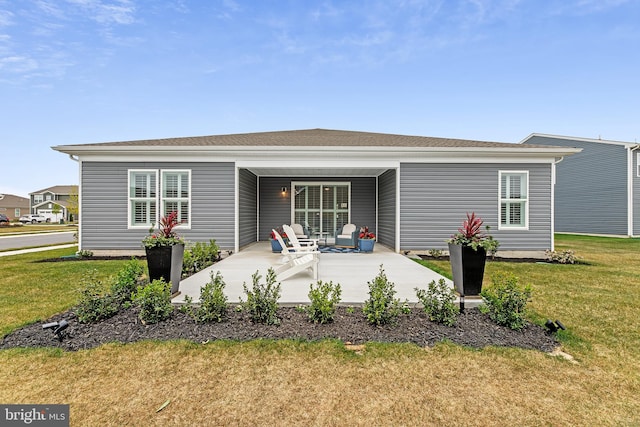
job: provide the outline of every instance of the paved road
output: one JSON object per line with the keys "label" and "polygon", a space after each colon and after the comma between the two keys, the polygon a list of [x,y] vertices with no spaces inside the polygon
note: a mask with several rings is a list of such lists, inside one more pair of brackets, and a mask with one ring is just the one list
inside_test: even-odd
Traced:
{"label": "paved road", "polygon": [[73,243],[74,241],[73,232],[53,232],[55,233],[34,234],[11,236],[4,236],[0,237],[0,250],[17,249],[29,247],[53,245],[69,243]]}

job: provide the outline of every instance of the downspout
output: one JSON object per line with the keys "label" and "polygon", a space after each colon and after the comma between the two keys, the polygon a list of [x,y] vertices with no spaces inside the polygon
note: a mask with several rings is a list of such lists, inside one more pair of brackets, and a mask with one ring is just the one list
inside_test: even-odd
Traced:
{"label": "downspout", "polygon": [[551,174],[552,172],[551,180],[552,178],[551,187],[551,251],[555,251],[555,197],[556,175],[556,165],[564,160],[564,156],[563,156],[553,162],[552,167]]}
{"label": "downspout", "polygon": [[69,154],[69,158],[73,161],[77,162],[79,167],[78,172],[78,196],[77,194],[78,202],[78,229],[77,233],[78,247],[78,251],[82,250],[82,237],[81,239],[82,234],[81,230],[82,230],[81,218],[82,204],[81,198],[82,190],[82,163],[77,156],[75,158],[73,154]]}
{"label": "downspout", "polygon": [[632,147],[628,147],[628,172],[627,181],[628,198],[627,202],[628,206],[628,237],[634,237],[634,217],[633,204],[634,200],[633,193],[633,181],[634,169],[633,152],[640,148],[640,144],[636,144],[636,145]]}

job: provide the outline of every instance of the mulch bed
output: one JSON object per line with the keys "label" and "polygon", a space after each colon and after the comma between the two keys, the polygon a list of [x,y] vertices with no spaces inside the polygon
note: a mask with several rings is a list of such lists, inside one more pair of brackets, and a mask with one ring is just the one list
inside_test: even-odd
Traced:
{"label": "mulch bed", "polygon": [[[459,316],[455,326],[449,327],[431,322],[421,310],[414,308],[409,315],[401,315],[395,325],[378,327],[370,325],[358,307],[351,312],[345,307],[338,307],[334,322],[323,325],[309,322],[306,315],[293,307],[280,307],[277,312],[282,322],[278,327],[252,323],[247,314],[228,309],[228,320],[222,323],[196,324],[192,318],[176,309],[170,319],[157,324],[145,325],[139,321],[137,308],[123,310],[111,318],[95,324],[80,324],[72,311],[57,315],[42,323],[33,324],[17,330],[3,338],[0,349],[19,347],[56,347],[71,351],[94,348],[109,342],[131,343],[146,340],[184,339],[199,343],[221,339],[245,341],[256,339],[299,339],[312,341],[331,338],[354,344],[362,344],[368,342],[413,343],[419,346],[432,346],[441,341],[446,340],[465,346],[480,348],[487,346],[517,347],[550,353],[559,343],[539,325],[528,324],[522,331],[515,331],[497,325],[477,309],[467,309]],[[42,330],[42,324],[64,319],[70,323],[61,342],[57,340],[51,330]]]}

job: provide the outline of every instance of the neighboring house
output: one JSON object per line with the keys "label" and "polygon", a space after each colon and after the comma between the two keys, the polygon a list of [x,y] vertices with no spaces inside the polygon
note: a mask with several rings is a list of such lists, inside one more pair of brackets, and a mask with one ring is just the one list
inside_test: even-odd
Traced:
{"label": "neighboring house", "polygon": [[461,225],[466,213],[474,211],[483,218],[504,251],[542,251],[553,247],[552,182],[556,160],[579,149],[334,130],[303,130],[56,146],[52,149],[71,155],[79,163],[81,212],[79,248],[101,253],[142,251],[141,241],[161,215],[177,210],[183,224],[178,231],[189,241],[204,241],[214,239],[222,249],[238,250],[257,241],[268,240],[271,229],[283,223],[306,223],[314,232],[331,235],[346,222],[368,227],[376,234],[378,242],[396,251],[446,249],[446,241]]}
{"label": "neighboring house", "polygon": [[22,215],[29,213],[29,199],[19,196],[8,194],[0,194],[0,213],[5,214],[8,218],[12,220],[16,220]]}
{"label": "neighboring house", "polygon": [[62,220],[69,222],[77,219],[70,208],[74,201],[74,197],[77,202],[78,189],[78,185],[58,185],[34,192],[30,193],[30,205],[31,213],[37,214],[41,214],[47,218],[51,222],[58,222]]}
{"label": "neighboring house", "polygon": [[535,133],[522,140],[523,144],[547,145],[582,148],[580,153],[566,158],[557,165],[555,203],[555,228],[557,232],[634,236],[640,236],[640,145],[636,143],[540,134]]}

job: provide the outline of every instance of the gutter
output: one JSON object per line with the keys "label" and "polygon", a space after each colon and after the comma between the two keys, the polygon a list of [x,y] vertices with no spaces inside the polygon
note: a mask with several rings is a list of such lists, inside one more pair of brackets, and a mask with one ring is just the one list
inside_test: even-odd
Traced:
{"label": "gutter", "polygon": [[[634,180],[634,160],[633,155],[634,151],[640,149],[640,144],[636,144],[633,146],[627,147],[629,155],[628,158],[628,183],[627,181],[628,198],[627,202],[628,206],[627,210],[628,212],[628,236],[633,238],[634,234],[634,213],[633,209],[634,203],[633,184]],[[640,170],[640,160],[639,158],[638,167]]]}

